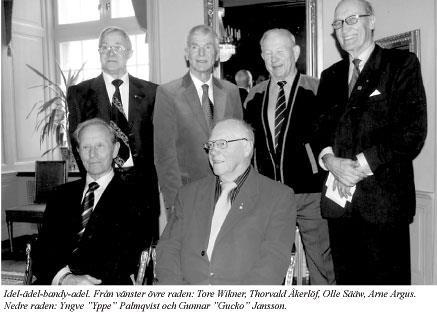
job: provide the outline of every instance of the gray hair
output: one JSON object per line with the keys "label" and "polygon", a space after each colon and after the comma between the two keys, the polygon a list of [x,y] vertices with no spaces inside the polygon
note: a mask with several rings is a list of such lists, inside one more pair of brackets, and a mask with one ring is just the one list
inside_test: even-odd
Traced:
{"label": "gray hair", "polygon": [[[374,15],[374,11],[373,7],[369,1],[365,0],[355,0],[359,2],[363,5],[366,14],[373,15]],[[341,0],[337,5],[335,10],[337,10],[337,7],[343,2],[348,1],[346,0]]]}
{"label": "gray hair", "polygon": [[77,127],[73,134],[73,137],[79,147],[80,145],[80,135],[83,130],[88,127],[93,126],[100,126],[106,128],[107,131],[111,141],[114,145],[116,142],[116,136],[114,131],[112,127],[106,122],[100,118],[94,118],[90,119],[80,123]]}
{"label": "gray hair", "polygon": [[190,45],[192,36],[196,33],[200,33],[204,35],[208,35],[209,34],[213,37],[214,43],[215,52],[219,54],[219,39],[217,34],[210,26],[202,24],[203,25],[198,25],[191,28],[188,34],[186,44],[188,48]]}
{"label": "gray hair", "polygon": [[263,44],[267,37],[271,35],[272,34],[276,34],[283,35],[288,38],[289,38],[290,42],[290,46],[292,47],[295,45],[296,45],[295,37],[294,36],[289,30],[280,28],[274,28],[266,31],[263,35],[260,41],[260,45],[262,49]]}
{"label": "gray hair", "polygon": [[250,88],[252,83],[252,76],[250,72],[250,71],[243,69],[241,70],[239,70],[235,75],[235,81],[238,86],[242,86],[246,88]]}
{"label": "gray hair", "polygon": [[124,29],[118,27],[112,26],[106,28],[100,33],[98,45],[100,49],[101,45],[102,47],[102,43],[104,38],[107,34],[116,32],[120,33],[125,40],[126,42],[128,47],[127,48],[128,50],[132,50],[132,44],[128,34],[127,33]]}

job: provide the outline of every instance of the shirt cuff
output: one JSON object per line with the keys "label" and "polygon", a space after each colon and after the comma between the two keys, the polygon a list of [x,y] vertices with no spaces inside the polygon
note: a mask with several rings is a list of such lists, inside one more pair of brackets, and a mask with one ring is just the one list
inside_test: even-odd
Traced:
{"label": "shirt cuff", "polygon": [[60,283],[59,281],[66,275],[70,273],[71,273],[69,266],[67,265],[58,271],[58,272],[53,279],[51,283],[53,285],[59,285]]}
{"label": "shirt cuff", "polygon": [[364,153],[360,152],[362,153],[357,154],[356,157],[365,174],[368,176],[374,175],[373,174],[373,172],[372,172],[368,163],[364,155]]}
{"label": "shirt cuff", "polygon": [[325,166],[323,162],[322,157],[327,154],[331,154],[334,155],[334,153],[332,147],[328,146],[329,147],[324,148],[320,153],[318,157],[318,160],[320,167],[326,171],[328,170]]}

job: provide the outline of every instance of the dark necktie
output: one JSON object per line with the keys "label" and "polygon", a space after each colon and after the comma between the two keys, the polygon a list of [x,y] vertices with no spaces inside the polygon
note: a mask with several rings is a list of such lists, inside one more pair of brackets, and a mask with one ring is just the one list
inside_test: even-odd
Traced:
{"label": "dark necktie", "polygon": [[119,79],[116,79],[111,82],[115,87],[115,91],[113,95],[110,113],[110,126],[114,129],[117,139],[120,144],[120,148],[117,156],[114,160],[119,167],[123,166],[124,162],[128,160],[130,152],[129,149],[129,142],[128,137],[130,133],[130,129],[127,118],[124,112],[119,88],[123,81]]}
{"label": "dark necktie", "polygon": [[348,92],[349,96],[350,96],[353,89],[355,85],[360,74],[359,65],[361,61],[360,59],[354,59],[352,62],[354,65],[353,71],[351,79],[349,83],[349,88]]}
{"label": "dark necktie", "polygon": [[276,149],[278,145],[278,141],[281,130],[282,125],[284,120],[285,120],[285,112],[287,105],[286,106],[286,101],[284,87],[285,86],[287,82],[285,81],[280,81],[276,83],[279,87],[279,91],[276,103],[275,116],[275,139],[274,137],[275,145],[275,149]]}
{"label": "dark necktie", "polygon": [[206,119],[209,127],[211,128],[213,123],[213,113],[214,113],[213,109],[213,105],[210,99],[209,98],[208,91],[209,87],[207,84],[203,84],[202,87],[203,94],[202,95],[202,108],[205,114]]}

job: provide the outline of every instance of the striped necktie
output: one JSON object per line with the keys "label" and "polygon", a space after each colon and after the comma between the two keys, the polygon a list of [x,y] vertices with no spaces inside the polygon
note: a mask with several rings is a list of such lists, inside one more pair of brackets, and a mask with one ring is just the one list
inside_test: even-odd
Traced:
{"label": "striped necktie", "polygon": [[279,137],[281,130],[282,125],[284,120],[285,120],[285,112],[287,105],[286,106],[286,101],[284,87],[285,86],[287,82],[285,81],[280,81],[276,83],[279,87],[279,91],[276,103],[275,116],[275,149],[277,148],[278,144]]}
{"label": "striped necktie", "polygon": [[79,233],[78,233],[81,238],[87,225],[94,206],[94,192],[99,186],[100,185],[96,182],[92,182],[88,185],[88,189],[83,199],[81,206],[81,212],[82,210],[81,219],[81,229]]}
{"label": "striped necktie", "polygon": [[349,84],[348,96],[350,97],[352,91],[355,85],[360,74],[359,65],[361,61],[360,59],[354,59],[352,62],[354,66],[352,76],[350,81]]}
{"label": "striped necktie", "polygon": [[110,114],[110,124],[113,129],[118,140],[120,144],[120,148],[117,156],[114,160],[119,167],[123,166],[124,162],[128,160],[130,155],[129,142],[128,137],[130,133],[130,130],[127,118],[123,108],[120,91],[119,87],[122,85],[123,81],[120,79],[116,79],[112,81],[113,86],[114,84],[115,90],[112,99]]}
{"label": "striped necktie", "polygon": [[209,97],[208,93],[209,87],[207,84],[203,84],[202,87],[202,92],[203,90],[202,97],[202,108],[205,114],[205,115],[209,128],[212,128],[213,120],[213,105]]}

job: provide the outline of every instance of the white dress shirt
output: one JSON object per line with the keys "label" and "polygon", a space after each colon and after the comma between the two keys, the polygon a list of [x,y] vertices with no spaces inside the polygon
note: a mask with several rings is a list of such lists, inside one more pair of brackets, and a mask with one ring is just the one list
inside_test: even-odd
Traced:
{"label": "white dress shirt", "polygon": [[210,77],[206,82],[203,82],[197,78],[190,72],[190,75],[196,89],[197,93],[199,97],[200,103],[202,106],[202,101],[203,91],[202,86],[203,84],[207,84],[208,86],[208,94],[209,98],[214,105],[213,91],[212,84],[212,74]]}

